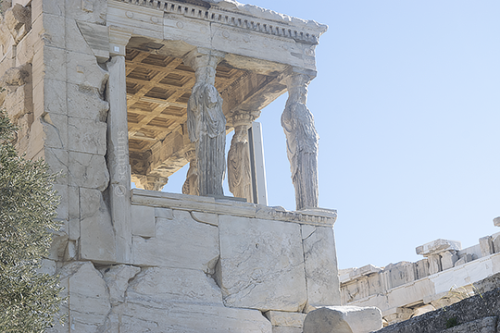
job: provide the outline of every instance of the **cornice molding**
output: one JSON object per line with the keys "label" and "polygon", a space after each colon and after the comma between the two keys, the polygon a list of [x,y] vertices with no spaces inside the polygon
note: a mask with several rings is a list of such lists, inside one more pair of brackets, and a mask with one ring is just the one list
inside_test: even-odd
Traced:
{"label": "cornice molding", "polygon": [[315,21],[296,18],[252,5],[244,5],[237,2],[229,0],[215,1],[205,1],[205,3],[210,4],[209,8],[202,6],[179,1],[169,0],[112,0],[114,1],[158,10],[168,14],[181,15],[187,18],[202,20],[273,36],[292,39],[298,42],[309,44],[316,45],[320,36],[326,31],[328,27]]}

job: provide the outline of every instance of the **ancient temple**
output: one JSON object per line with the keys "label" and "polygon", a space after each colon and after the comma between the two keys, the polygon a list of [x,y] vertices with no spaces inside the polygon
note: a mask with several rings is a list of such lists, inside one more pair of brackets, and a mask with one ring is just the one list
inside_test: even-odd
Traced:
{"label": "ancient temple", "polygon": [[[5,91],[0,95],[0,103],[20,129],[16,144],[30,159],[44,158],[52,171],[64,173],[54,186],[62,198],[57,217],[65,223],[55,234],[50,256],[44,263],[44,273],[59,274],[68,300],[60,313],[67,318],[66,325],[52,327],[53,332],[301,332],[305,314],[318,307],[341,305],[333,229],[337,211],[318,207],[317,151],[318,137],[306,101],[308,84],[315,76],[315,47],[327,26],[229,0],[4,0],[0,34],[0,78]],[[286,92],[289,96],[281,120],[285,135],[292,180],[295,187],[297,212],[267,206],[265,199],[265,180],[261,173],[263,157],[259,144],[259,127],[254,124],[265,106]],[[181,193],[160,192],[170,176],[188,163],[190,167]],[[372,318],[354,332],[375,330],[382,321],[373,309],[366,309]],[[227,175],[233,199],[222,192],[222,179]],[[229,155],[225,156],[226,134],[233,133]],[[131,190],[131,181],[139,187]]]}

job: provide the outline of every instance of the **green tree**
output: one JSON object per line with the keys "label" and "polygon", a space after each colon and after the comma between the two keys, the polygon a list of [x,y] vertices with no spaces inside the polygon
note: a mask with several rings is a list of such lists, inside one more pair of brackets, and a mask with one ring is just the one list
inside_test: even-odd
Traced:
{"label": "green tree", "polygon": [[49,174],[47,165],[42,161],[30,161],[18,155],[12,143],[15,132],[15,128],[4,112],[0,110],[0,332],[43,332],[45,328],[50,327],[54,316],[58,312],[61,301],[57,277],[38,273],[42,258],[47,257],[51,241],[51,231],[60,228],[60,223],[54,220],[59,198],[51,187],[55,176]]}

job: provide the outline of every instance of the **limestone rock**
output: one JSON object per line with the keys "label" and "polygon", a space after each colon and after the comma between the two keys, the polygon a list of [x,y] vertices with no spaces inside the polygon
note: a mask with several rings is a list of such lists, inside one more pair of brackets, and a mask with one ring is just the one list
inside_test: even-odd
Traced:
{"label": "limestone rock", "polygon": [[159,266],[181,268],[188,268],[202,270],[208,272],[213,271],[216,262],[219,256],[219,237],[217,228],[209,225],[197,222],[192,218],[189,212],[176,210],[174,212],[174,219],[157,218],[156,227],[156,236],[146,240],[145,238],[133,236],[132,252],[133,264],[140,265]]}
{"label": "limestone rock", "polygon": [[217,273],[222,291],[225,305],[231,307],[253,308],[265,311],[270,310],[301,312],[307,300],[306,285],[304,274],[304,261],[300,225],[293,223],[227,216],[219,216],[220,244],[221,252],[220,269]]}

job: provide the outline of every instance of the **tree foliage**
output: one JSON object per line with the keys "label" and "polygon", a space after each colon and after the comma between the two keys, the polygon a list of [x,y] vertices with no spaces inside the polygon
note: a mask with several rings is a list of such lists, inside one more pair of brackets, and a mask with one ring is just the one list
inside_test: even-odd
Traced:
{"label": "tree foliage", "polygon": [[47,165],[42,161],[30,161],[18,155],[12,143],[15,128],[9,120],[5,113],[0,110],[0,332],[42,332],[52,324],[54,314],[58,312],[61,299],[59,295],[60,290],[57,277],[38,273],[42,258],[46,257],[51,243],[51,230],[57,230],[60,226],[60,222],[54,221],[58,199],[52,187],[54,176],[49,174]]}

